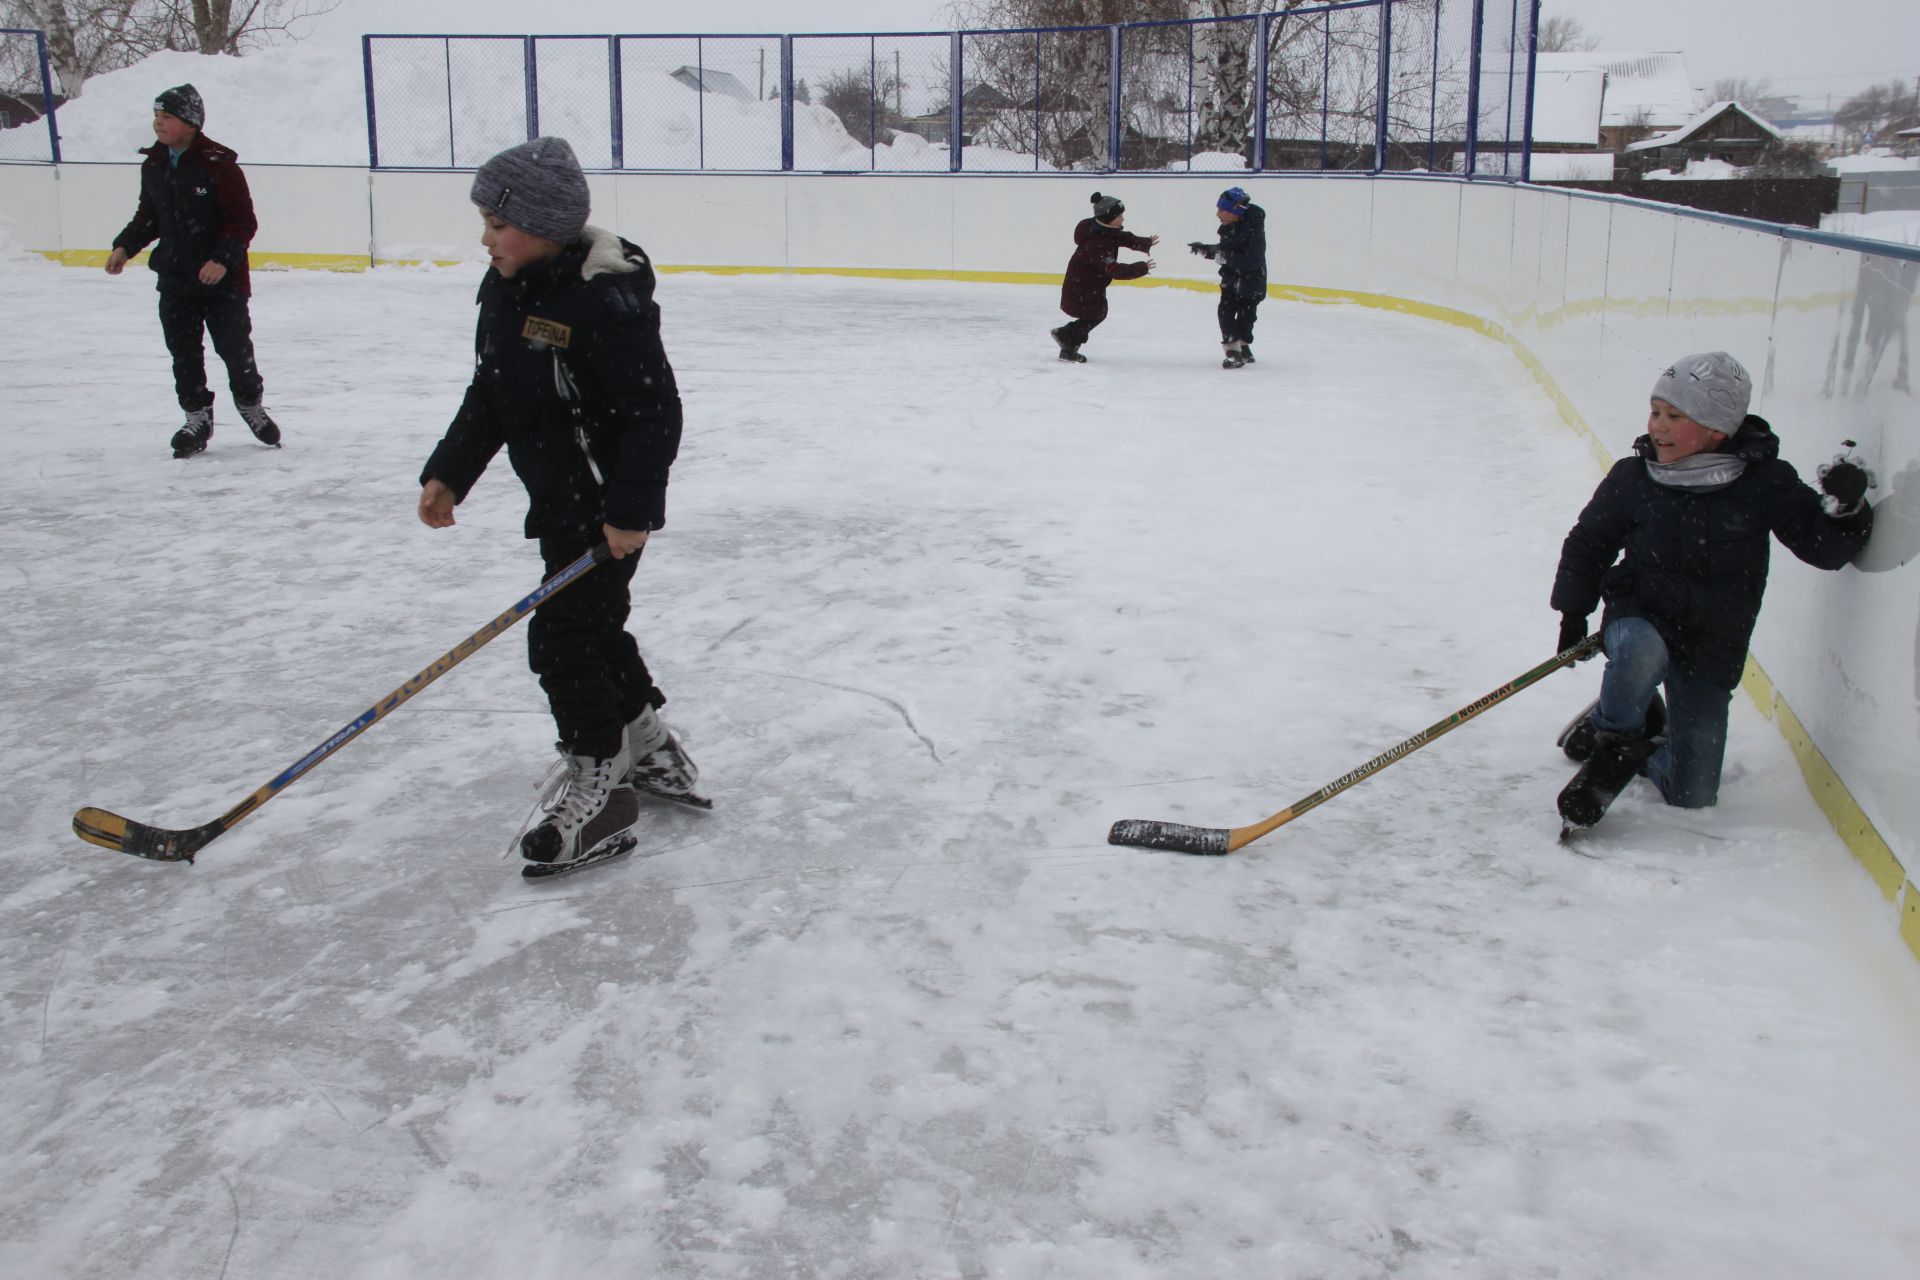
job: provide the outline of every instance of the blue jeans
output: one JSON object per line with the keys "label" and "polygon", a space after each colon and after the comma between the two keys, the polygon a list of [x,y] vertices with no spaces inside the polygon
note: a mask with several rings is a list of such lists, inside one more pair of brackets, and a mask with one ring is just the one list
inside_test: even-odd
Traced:
{"label": "blue jeans", "polygon": [[1668,804],[1685,808],[1703,808],[1716,804],[1726,740],[1731,691],[1681,669],[1670,661],[1667,645],[1653,625],[1643,618],[1631,617],[1614,620],[1603,631],[1603,645],[1609,661],[1603,676],[1599,704],[1590,719],[1599,731],[1639,733],[1655,691],[1664,683],[1668,714],[1667,739],[1646,762],[1642,772],[1657,785]]}

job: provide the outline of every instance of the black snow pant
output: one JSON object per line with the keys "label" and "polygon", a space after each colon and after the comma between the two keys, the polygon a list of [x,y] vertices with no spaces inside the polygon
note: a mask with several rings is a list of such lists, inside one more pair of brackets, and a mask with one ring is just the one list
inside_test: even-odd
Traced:
{"label": "black snow pant", "polygon": [[215,399],[207,384],[202,330],[211,336],[214,347],[227,369],[230,390],[236,404],[258,404],[263,396],[263,382],[256,367],[247,298],[214,291],[162,291],[159,296],[159,317],[172,362],[178,404],[189,412],[210,407]]}
{"label": "black snow pant", "polygon": [[1059,329],[1060,335],[1073,347],[1078,347],[1087,341],[1092,330],[1102,323],[1108,316],[1109,309],[1106,297],[1102,296],[1091,307],[1088,315],[1074,319]]}
{"label": "black snow pant", "polygon": [[[528,625],[528,661],[547,695],[562,747],[567,753],[605,759],[617,753],[623,728],[647,706],[662,707],[666,699],[653,682],[633,637],[624,628],[631,609],[630,588],[641,555],[633,554],[598,566],[537,607]],[[571,535],[542,537],[538,542],[548,578],[590,550],[599,540]]]}
{"label": "black snow pant", "polygon": [[1258,307],[1264,296],[1264,291],[1256,294],[1222,290],[1217,310],[1222,342],[1238,341],[1251,344]]}

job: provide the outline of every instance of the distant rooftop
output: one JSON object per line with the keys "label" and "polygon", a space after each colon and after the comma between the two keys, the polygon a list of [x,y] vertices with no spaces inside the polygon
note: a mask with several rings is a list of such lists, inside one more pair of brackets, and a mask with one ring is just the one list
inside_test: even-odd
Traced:
{"label": "distant rooftop", "polygon": [[1684,141],[1695,132],[1730,109],[1750,121],[1775,138],[1785,136],[1776,127],[1731,100],[1714,103],[1677,128],[1628,145],[1624,150],[1629,153],[1676,145]]}
{"label": "distant rooftop", "polygon": [[1538,54],[1537,71],[1542,78],[1548,72],[1601,71],[1606,79],[1600,122],[1603,128],[1643,123],[1662,129],[1675,128],[1695,118],[1699,96],[1688,73],[1683,52],[1610,53],[1589,51]]}

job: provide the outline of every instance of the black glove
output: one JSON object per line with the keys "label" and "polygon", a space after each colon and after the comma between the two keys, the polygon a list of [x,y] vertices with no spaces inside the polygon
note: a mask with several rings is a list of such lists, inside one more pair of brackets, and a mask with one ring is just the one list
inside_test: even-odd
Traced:
{"label": "black glove", "polygon": [[1215,256],[1215,246],[1210,245],[1199,242],[1189,242],[1188,246],[1191,252],[1210,260]]}
{"label": "black glove", "polygon": [[1863,499],[1869,484],[1869,475],[1865,469],[1850,461],[1840,460],[1821,470],[1820,487],[1841,509],[1841,514],[1851,514]]}
{"label": "black glove", "polygon": [[1565,612],[1561,617],[1556,653],[1562,653],[1578,644],[1588,636],[1587,617]]}
{"label": "black glove", "polygon": [[1862,507],[1866,491],[1877,486],[1877,478],[1873,472],[1860,464],[1851,452],[1856,446],[1853,440],[1843,440],[1841,450],[1829,463],[1819,466],[1817,474],[1823,494],[1822,507],[1830,517],[1843,518],[1855,515]]}

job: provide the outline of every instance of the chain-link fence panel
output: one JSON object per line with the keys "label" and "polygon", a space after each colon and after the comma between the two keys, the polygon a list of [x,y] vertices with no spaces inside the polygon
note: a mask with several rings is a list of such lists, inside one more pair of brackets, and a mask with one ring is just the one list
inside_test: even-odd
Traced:
{"label": "chain-link fence panel", "polygon": [[51,76],[42,32],[29,29],[0,29],[0,161],[52,162],[59,158],[51,97]]}
{"label": "chain-link fence panel", "polygon": [[379,36],[367,38],[372,98],[371,112],[373,163],[385,167],[476,167],[498,151],[529,138],[527,79],[527,39],[520,37]]}
{"label": "chain-link fence panel", "polygon": [[1387,103],[1389,147],[1387,169],[1446,173],[1457,168],[1457,153],[1464,138],[1472,60],[1472,0],[1395,0],[1389,98]]}
{"label": "chain-link fence panel", "polygon": [[1294,10],[1268,18],[1267,140],[1263,167],[1269,170],[1371,170],[1375,167],[1379,121],[1380,12],[1377,2]]}
{"label": "chain-link fence panel", "polygon": [[602,36],[532,36],[535,99],[535,133],[566,138],[584,168],[617,168],[613,153],[613,84],[610,40]]}
{"label": "chain-link fence panel", "polygon": [[1533,5],[1519,0],[1488,0],[1483,7],[1482,27],[1479,34],[1480,64],[1477,118],[1469,172],[1472,176],[1499,176],[1517,180],[1522,176],[1527,124],[1526,88],[1529,54],[1533,41]]}
{"label": "chain-link fence panel", "polygon": [[943,171],[949,168],[951,45],[945,34],[851,36],[794,36],[793,45],[795,87],[793,163],[799,169],[893,171]]}
{"label": "chain-link fence panel", "polygon": [[621,166],[635,169],[778,170],[783,166],[781,40],[775,35],[620,37]]}
{"label": "chain-link fence panel", "polygon": [[1258,95],[1258,44],[1262,19],[1256,17],[1129,26],[1121,32],[1121,168],[1183,171],[1248,169],[1254,161],[1255,106]]}
{"label": "chain-link fence panel", "polygon": [[1036,31],[1012,32],[966,32],[961,35],[961,70],[960,141],[964,168],[974,171],[1008,172],[1035,171],[1050,167],[1041,162],[1039,141],[1040,33]]}

